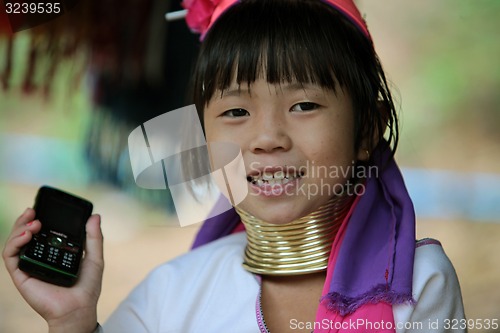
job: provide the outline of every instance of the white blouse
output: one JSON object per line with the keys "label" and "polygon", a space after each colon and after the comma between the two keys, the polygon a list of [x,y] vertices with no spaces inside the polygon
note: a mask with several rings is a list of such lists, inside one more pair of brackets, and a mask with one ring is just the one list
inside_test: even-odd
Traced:
{"label": "white blouse", "polygon": [[[250,333],[260,333],[256,317],[256,300],[260,287],[257,277],[243,269],[241,265],[247,236],[242,232],[225,237],[189,252],[154,269],[143,282],[139,284],[119,306],[103,326],[103,332],[108,333],[176,332],[183,333],[223,333],[227,332]],[[459,283],[454,268],[441,247],[436,241],[426,240],[417,244],[414,267],[413,290],[416,305],[393,305],[394,316],[397,332],[448,332],[455,321],[465,319]]]}

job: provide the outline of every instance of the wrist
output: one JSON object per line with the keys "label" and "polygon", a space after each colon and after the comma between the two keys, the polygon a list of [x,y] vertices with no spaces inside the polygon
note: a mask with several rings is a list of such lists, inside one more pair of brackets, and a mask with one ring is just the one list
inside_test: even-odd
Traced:
{"label": "wrist", "polygon": [[74,324],[75,323],[64,325],[56,325],[58,326],[49,325],[49,333],[65,333],[69,332],[76,333],[97,333],[102,332],[100,325],[96,322],[94,324],[90,324],[86,323],[82,325]]}
{"label": "wrist", "polygon": [[95,330],[98,328],[97,316],[96,313],[90,314],[85,314],[84,311],[77,311],[78,313],[73,314],[62,317],[48,322],[49,329],[49,333],[65,333],[69,332],[76,333],[89,333],[100,332]]}

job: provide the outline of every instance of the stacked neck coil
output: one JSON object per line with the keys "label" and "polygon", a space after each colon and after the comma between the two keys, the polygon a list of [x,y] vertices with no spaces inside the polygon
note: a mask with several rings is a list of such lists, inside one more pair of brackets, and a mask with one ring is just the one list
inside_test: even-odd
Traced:
{"label": "stacked neck coil", "polygon": [[268,223],[238,208],[236,210],[245,226],[248,240],[243,265],[245,269],[253,273],[267,275],[297,275],[318,272],[326,270],[333,242],[342,222],[350,208],[354,196],[345,196],[331,198],[327,203],[308,215],[286,224],[281,225]]}

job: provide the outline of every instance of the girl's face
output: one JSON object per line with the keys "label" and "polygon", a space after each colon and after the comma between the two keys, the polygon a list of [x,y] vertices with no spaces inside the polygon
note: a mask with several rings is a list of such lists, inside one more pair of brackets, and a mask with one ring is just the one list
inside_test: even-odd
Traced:
{"label": "girl's face", "polygon": [[204,112],[206,137],[208,142],[228,142],[237,144],[241,148],[247,176],[248,196],[239,204],[240,208],[270,223],[283,224],[309,214],[327,201],[341,190],[341,186],[351,178],[352,168],[357,158],[364,156],[363,151],[354,151],[354,116],[349,96],[339,88],[336,93],[312,84],[303,85],[294,83],[270,84],[262,78],[252,83],[250,91],[245,83],[240,86],[235,82],[225,91],[216,91]]}

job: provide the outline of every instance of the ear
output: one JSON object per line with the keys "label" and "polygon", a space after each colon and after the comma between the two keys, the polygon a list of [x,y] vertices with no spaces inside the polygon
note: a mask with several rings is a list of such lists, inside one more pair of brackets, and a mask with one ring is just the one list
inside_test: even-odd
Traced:
{"label": "ear", "polygon": [[373,151],[382,138],[386,130],[389,116],[390,112],[389,108],[384,101],[378,100],[376,113],[377,112],[382,116],[376,120],[380,119],[381,123],[380,129],[374,124],[370,124],[367,126],[373,126],[373,130],[371,131],[367,128],[363,128],[363,138],[357,152],[357,157],[358,161],[368,162],[369,161]]}

